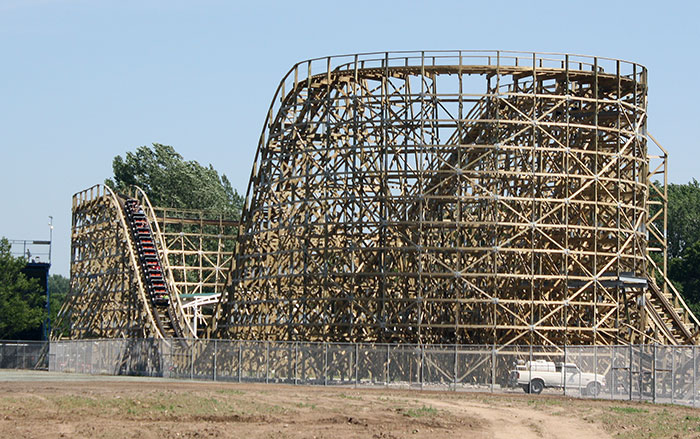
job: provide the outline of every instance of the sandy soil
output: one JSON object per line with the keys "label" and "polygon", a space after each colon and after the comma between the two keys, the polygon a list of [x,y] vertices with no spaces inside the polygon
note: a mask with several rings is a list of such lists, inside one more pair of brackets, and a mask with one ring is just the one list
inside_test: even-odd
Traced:
{"label": "sandy soil", "polygon": [[[26,380],[3,381],[0,375],[0,437],[5,438],[240,438],[452,438],[456,437],[525,439],[536,438],[585,438],[646,437],[640,426],[626,419],[627,414],[637,418],[642,411],[629,403],[574,400],[562,397],[392,390],[383,388],[373,389],[175,381],[152,379],[111,381],[107,380],[74,381]],[[681,407],[679,416],[690,419],[689,435],[653,437],[683,437],[700,438],[700,430],[693,432],[693,421],[700,411]],[[611,411],[612,404],[623,407]]]}

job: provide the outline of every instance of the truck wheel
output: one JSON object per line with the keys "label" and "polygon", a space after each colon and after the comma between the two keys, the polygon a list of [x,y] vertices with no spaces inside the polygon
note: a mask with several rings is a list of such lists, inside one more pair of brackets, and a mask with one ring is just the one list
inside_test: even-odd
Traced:
{"label": "truck wheel", "polygon": [[543,391],[544,387],[544,383],[543,381],[539,379],[535,379],[530,382],[529,387],[529,392],[527,393],[539,394]]}
{"label": "truck wheel", "polygon": [[586,387],[586,394],[587,394],[595,398],[596,397],[601,393],[601,385],[597,382],[590,382]]}

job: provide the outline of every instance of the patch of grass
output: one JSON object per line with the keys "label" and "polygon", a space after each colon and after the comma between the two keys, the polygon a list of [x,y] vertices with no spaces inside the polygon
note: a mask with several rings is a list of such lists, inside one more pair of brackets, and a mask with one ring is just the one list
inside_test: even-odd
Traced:
{"label": "patch of grass", "polygon": [[609,406],[606,411],[600,411],[594,418],[599,420],[613,433],[613,437],[623,439],[676,438],[697,438],[700,431],[700,416],[688,413],[690,409],[683,407],[668,407],[649,405],[648,407],[620,406]]}
{"label": "patch of grass", "polygon": [[563,400],[552,398],[536,398],[527,400],[527,405],[536,409],[548,407],[558,406],[562,406],[565,404]]}
{"label": "patch of grass", "polygon": [[173,412],[175,409],[174,405],[172,404],[167,405],[163,404],[157,404],[151,407],[157,411],[166,412]]}
{"label": "patch of grass", "polygon": [[422,407],[418,408],[410,408],[405,411],[405,415],[412,418],[418,418],[428,416],[435,416],[438,410],[431,406],[427,406],[423,405]]}
{"label": "patch of grass", "polygon": [[101,404],[97,399],[74,395],[68,395],[55,398],[55,402],[57,406],[63,409],[73,410],[75,409],[98,408]]}
{"label": "patch of grass", "polygon": [[642,408],[630,407],[610,407],[610,410],[614,412],[621,413],[631,414],[638,413],[648,413],[648,410]]}
{"label": "patch of grass", "polygon": [[3,397],[0,397],[0,413],[6,412],[9,408],[16,407],[22,407],[26,409],[36,409],[45,406],[46,402],[40,398],[34,397],[25,397],[19,398],[7,396]]}
{"label": "patch of grass", "polygon": [[[61,410],[91,414],[97,416],[118,416],[125,413],[131,417],[143,418],[156,417],[160,418],[164,415],[176,417],[199,416],[226,413],[240,413],[243,404],[232,400],[220,400],[210,395],[172,394],[155,393],[150,395],[142,395],[138,398],[130,397],[107,397],[101,396],[91,397],[80,395],[66,395],[50,396],[49,399]],[[275,411],[266,406],[263,409]]]}
{"label": "patch of grass", "polygon": [[563,411],[555,411],[557,412],[553,412],[552,415],[557,416],[564,416],[568,414],[567,412]]}
{"label": "patch of grass", "polygon": [[228,395],[244,395],[245,393],[246,392],[239,390],[221,389],[216,391],[217,394]]}
{"label": "patch of grass", "polygon": [[345,399],[358,400],[362,400],[362,397],[353,395],[349,395],[344,393],[341,393],[337,395],[340,398]]}

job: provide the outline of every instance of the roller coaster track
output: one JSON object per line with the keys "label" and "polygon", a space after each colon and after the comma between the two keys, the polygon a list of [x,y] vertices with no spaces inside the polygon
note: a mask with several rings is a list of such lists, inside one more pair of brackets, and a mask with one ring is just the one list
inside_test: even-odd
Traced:
{"label": "roller coaster track", "polygon": [[172,295],[165,278],[160,257],[157,250],[154,235],[141,205],[136,199],[130,198],[123,201],[123,207],[127,223],[130,230],[135,253],[136,253],[146,294],[158,327],[163,336],[173,337],[182,330],[176,330],[176,321],[171,318],[172,311],[170,305]]}
{"label": "roller coaster track", "polygon": [[164,254],[164,242],[153,209],[147,196],[143,190],[135,186],[133,190],[136,198],[123,196],[119,199],[132,240],[131,245],[132,252],[138,262],[138,271],[150,309],[162,338],[197,338],[183,316],[182,306],[177,293],[172,284],[172,272],[168,269],[168,261]]}
{"label": "roller coaster track", "polygon": [[661,334],[664,344],[680,345],[687,344],[696,344],[700,329],[700,323],[695,315],[688,307],[681,295],[652,259],[648,256],[648,261],[650,265],[652,274],[658,273],[666,287],[666,292],[657,285],[653,276],[649,276],[649,299],[645,301],[645,307],[647,314]]}
{"label": "roller coaster track", "polygon": [[[143,215],[141,224],[151,232],[150,241],[153,247],[150,254],[150,264],[145,260],[141,266],[143,276],[159,282],[161,287],[166,289],[167,301],[154,298],[154,303],[160,310],[159,316],[166,310],[168,315],[163,315],[163,321],[167,321],[171,330],[165,332],[174,338],[197,338],[196,332],[185,317],[182,301],[165,251],[167,246],[164,236],[160,228],[155,211],[144,191],[137,186],[133,186],[134,197],[132,200],[139,204]],[[152,268],[153,256],[151,252],[155,249],[159,270]],[[155,292],[158,285],[152,285]]]}
{"label": "roller coaster track", "polygon": [[184,315],[179,296],[172,284],[172,275],[164,250],[164,243],[153,209],[141,188],[133,188],[134,197],[118,194],[105,186],[97,185],[74,195],[73,214],[71,289],[66,301],[60,312],[52,338],[70,337],[79,338],[151,337],[160,339],[175,338],[196,338]]}

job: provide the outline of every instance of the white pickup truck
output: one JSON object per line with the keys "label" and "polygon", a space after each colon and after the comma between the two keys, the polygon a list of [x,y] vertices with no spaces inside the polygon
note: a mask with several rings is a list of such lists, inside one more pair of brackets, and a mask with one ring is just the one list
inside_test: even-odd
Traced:
{"label": "white pickup truck", "polygon": [[544,388],[556,388],[579,389],[582,395],[598,396],[605,385],[605,376],[598,374],[581,372],[577,365],[572,363],[556,363],[544,360],[538,360],[516,365],[516,369],[510,372],[511,383],[520,387],[527,393],[540,394]]}

